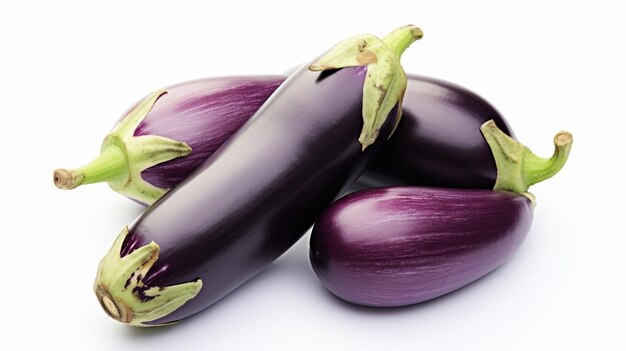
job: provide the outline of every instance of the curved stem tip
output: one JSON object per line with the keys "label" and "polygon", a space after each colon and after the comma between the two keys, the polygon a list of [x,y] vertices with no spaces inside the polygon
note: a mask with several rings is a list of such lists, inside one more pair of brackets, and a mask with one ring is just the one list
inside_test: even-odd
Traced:
{"label": "curved stem tip", "polygon": [[497,177],[494,190],[504,190],[525,193],[531,185],[541,182],[553,176],[559,172],[567,161],[573,141],[573,137],[571,133],[564,131],[558,132],[554,138],[554,151],[552,156],[548,158],[543,158],[536,155],[524,145],[507,135],[498,128],[493,120],[484,123],[480,129],[491,149],[496,163],[497,171]]}

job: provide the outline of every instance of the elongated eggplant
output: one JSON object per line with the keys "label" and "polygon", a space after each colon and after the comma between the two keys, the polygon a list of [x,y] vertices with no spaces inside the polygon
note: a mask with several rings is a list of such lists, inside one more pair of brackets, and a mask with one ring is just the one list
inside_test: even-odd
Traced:
{"label": "elongated eggplant", "polygon": [[130,227],[122,232],[100,264],[94,288],[99,301],[111,317],[132,325],[159,325],[177,321],[208,307],[239,286],[277,258],[299,239],[342,189],[359,175],[372,155],[390,135],[401,113],[399,106],[407,83],[398,58],[408,46],[422,35],[417,27],[407,26],[395,30],[383,40],[371,35],[356,36],[340,43],[315,62],[292,75],[254,115],[251,119],[188,178],[146,210]]}
{"label": "elongated eggplant", "polygon": [[[531,226],[534,208],[534,199],[531,194],[499,190],[430,188],[403,186],[368,189],[350,194],[332,204],[317,220],[310,239],[310,260],[315,273],[326,288],[342,299],[360,305],[387,307],[414,304],[446,294],[479,279],[507,261],[526,236]],[[549,160],[539,158],[495,128],[493,123],[486,123],[482,129],[493,150],[500,170],[508,170],[499,174],[499,185],[506,189],[508,185],[527,191],[525,182],[530,179],[534,181],[542,180],[558,172],[567,159],[572,141],[571,133],[561,132],[555,138],[555,153]]]}
{"label": "elongated eggplant", "polygon": [[[83,184],[105,181],[115,190],[142,203],[150,204],[179,183],[203,162],[255,112],[285,78],[280,76],[207,79],[183,84],[155,92],[124,117],[120,125],[105,139],[100,156],[90,164],[75,170],[57,169],[54,174],[55,184],[60,188],[71,189]],[[479,131],[479,125],[492,118],[504,132],[512,136],[512,132],[504,119],[487,101],[463,87],[437,79],[410,74],[403,104],[403,117],[395,134],[358,180],[361,184],[367,186],[396,185],[401,184],[493,189],[496,177],[496,168],[489,149]],[[157,135],[156,143],[137,142]],[[143,149],[144,143],[152,146]],[[163,137],[172,140],[165,143]]]}

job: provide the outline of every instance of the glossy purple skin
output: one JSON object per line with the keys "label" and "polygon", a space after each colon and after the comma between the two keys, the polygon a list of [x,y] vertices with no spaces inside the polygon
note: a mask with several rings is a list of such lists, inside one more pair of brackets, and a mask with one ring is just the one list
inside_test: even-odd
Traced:
{"label": "glossy purple skin", "polygon": [[160,247],[159,258],[143,281],[148,286],[168,286],[202,278],[203,286],[198,295],[169,315],[152,322],[158,324],[179,320],[205,309],[245,282],[281,255],[300,238],[338,194],[362,172],[373,153],[380,147],[390,133],[394,118],[388,118],[376,143],[362,152],[358,139],[362,126],[362,90],[366,67],[353,67],[332,72],[316,73],[303,68],[288,79],[249,121],[188,178],[149,208],[134,223],[122,247],[121,257],[154,240]]}
{"label": "glossy purple skin", "polygon": [[157,135],[185,142],[193,149],[190,155],[159,164],[142,172],[142,178],[155,186],[166,189],[173,188],[189,175],[197,166],[203,162],[246,122],[262,105],[284,80],[283,76],[243,76],[205,79],[194,81],[167,88],[167,94],[161,96],[146,117],[139,125],[134,133],[135,136],[148,135]]}
{"label": "glossy purple skin", "polygon": [[499,112],[485,100],[471,91],[452,83],[428,77],[409,75],[407,88],[403,102],[403,116],[399,125],[394,134],[382,151],[368,166],[366,171],[358,181],[368,186],[411,185],[463,188],[492,189],[495,183],[497,173],[494,159],[490,150],[480,131],[480,126],[492,118],[498,127],[508,135],[513,136],[512,130]]}
{"label": "glossy purple skin", "polygon": [[360,305],[386,307],[410,305],[438,297],[464,286],[487,274],[507,261],[528,233],[533,218],[533,205],[529,199],[516,193],[497,191],[466,189],[447,189],[412,187],[385,187],[366,190],[348,195],[332,204],[317,220],[310,241],[310,258],[313,269],[325,287],[341,299]]}

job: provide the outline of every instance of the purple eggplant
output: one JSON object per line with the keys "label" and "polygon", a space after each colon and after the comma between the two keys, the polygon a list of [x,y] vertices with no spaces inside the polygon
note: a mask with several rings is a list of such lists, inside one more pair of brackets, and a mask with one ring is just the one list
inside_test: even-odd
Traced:
{"label": "purple eggplant", "polygon": [[403,117],[395,133],[380,153],[368,166],[363,175],[359,178],[359,182],[369,187],[391,185],[412,185],[463,188],[494,189],[497,173],[496,166],[489,147],[480,132],[480,126],[491,119],[506,134],[514,138],[512,130],[506,121],[496,109],[484,99],[467,89],[452,83],[428,77],[409,75],[403,106]]}
{"label": "purple eggplant", "polygon": [[304,67],[290,77],[253,116],[249,121],[184,181],[151,206],[128,228],[122,231],[109,252],[100,263],[94,289],[103,309],[116,320],[133,325],[146,326],[165,324],[179,320],[205,309],[245,282],[277,258],[302,236],[327,205],[363,171],[367,162],[389,136],[400,115],[399,107],[407,80],[398,59],[408,46],[422,35],[417,27],[407,26],[397,29],[383,40],[371,35],[358,36],[343,41],[308,67]]}
{"label": "purple eggplant", "polygon": [[80,185],[105,181],[116,191],[130,198],[146,204],[151,204],[159,198],[169,189],[177,185],[202,163],[248,120],[279,86],[285,79],[281,76],[237,77],[205,79],[181,84],[154,92],[130,109],[103,142],[100,156],[89,164],[74,170],[57,169],[54,173],[54,181],[58,188],[72,189]]}
{"label": "purple eggplant", "polygon": [[506,261],[526,236],[532,222],[533,206],[528,197],[510,192],[475,189],[453,189],[398,186],[368,189],[348,195],[334,203],[317,221],[310,242],[310,260],[316,274],[325,287],[338,297],[359,305],[387,307],[410,305],[440,296],[464,286],[488,273]]}
{"label": "purple eggplant", "polygon": [[[525,238],[531,226],[535,199],[528,193],[474,189],[452,189],[397,186],[370,189],[350,194],[336,201],[317,220],[310,239],[310,260],[315,273],[326,288],[342,299],[360,305],[386,307],[410,305],[438,297],[473,282],[506,262]],[[571,133],[560,132],[555,139],[555,154],[549,159],[541,159],[496,129],[491,121],[482,128],[486,139],[494,150],[495,161],[498,165],[499,185],[518,186],[531,179],[534,183],[551,176],[560,170],[568,156],[572,141]],[[528,186],[523,186],[518,190],[526,191]]]}
{"label": "purple eggplant", "polygon": [[[75,170],[57,169],[54,175],[55,184],[60,188],[71,189],[79,185],[107,180],[113,189],[142,203],[151,204],[171,188],[176,186],[204,161],[242,125],[249,119],[285,78],[280,76],[206,79],[182,84],[152,94],[146,100],[141,111],[134,109],[124,117],[120,124],[105,140],[101,156],[90,164]],[[368,166],[365,173],[359,178],[359,184],[367,186],[396,185],[400,184],[493,189],[496,177],[496,167],[488,147],[479,131],[480,125],[491,118],[504,132],[512,136],[509,126],[499,113],[486,101],[463,87],[437,79],[413,75],[408,77],[403,108],[403,117],[396,132],[380,153]],[[173,140],[159,148],[138,149],[137,141],[151,136],[165,137]]]}

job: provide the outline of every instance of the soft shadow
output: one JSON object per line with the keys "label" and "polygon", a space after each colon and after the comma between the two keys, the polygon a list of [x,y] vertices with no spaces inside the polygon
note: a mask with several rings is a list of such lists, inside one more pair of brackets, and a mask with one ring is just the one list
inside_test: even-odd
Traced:
{"label": "soft shadow", "polygon": [[340,70],[341,69],[330,69],[320,72],[320,73],[317,79],[317,82],[320,82],[326,79],[334,74]]}
{"label": "soft shadow", "polygon": [[[136,201],[135,200],[114,194],[117,198],[112,201],[108,201],[104,204],[98,204],[98,211],[106,211],[107,215],[105,219],[108,221],[111,218],[120,218],[124,221],[129,222],[133,220],[143,213],[147,208],[147,206]],[[94,220],[102,219],[102,216],[95,216]]]}
{"label": "soft shadow", "polygon": [[474,289],[478,289],[481,285],[488,284],[489,278],[501,274],[506,274],[508,262],[473,282],[461,288],[436,298],[409,306],[389,307],[372,307],[357,305],[338,298],[329,291],[317,280],[309,262],[308,255],[309,240],[310,232],[303,236],[291,249],[259,274],[213,305],[202,311],[185,319],[180,323],[164,327],[148,328],[125,328],[129,337],[134,339],[151,338],[171,334],[179,329],[181,324],[185,325],[188,330],[206,330],[214,323],[221,323],[216,318],[220,318],[220,314],[214,311],[224,308],[232,308],[232,303],[259,288],[277,275],[290,276],[296,284],[308,284],[314,289],[330,304],[335,306],[342,311],[369,316],[386,316],[420,312],[434,308]]}
{"label": "soft shadow", "polygon": [[214,322],[219,323],[219,321],[212,321],[213,318],[219,318],[219,314],[213,312],[221,308],[227,308],[250,291],[257,289],[271,279],[276,275],[287,275],[299,280],[311,282],[315,280],[313,271],[308,262],[308,248],[309,234],[307,233],[289,250],[282,256],[254,277],[214,304],[202,311],[185,319],[178,323],[166,326],[159,327],[139,328],[135,327],[125,328],[128,336],[133,339],[150,338],[171,334],[179,329],[181,325],[185,325],[184,329],[195,330],[193,325],[197,323],[205,327],[210,325]]}
{"label": "soft shadow", "polygon": [[363,183],[358,180],[352,183],[344,189],[343,189],[341,193],[337,198],[340,198],[348,194],[359,191],[371,188],[373,188],[373,187]]}

